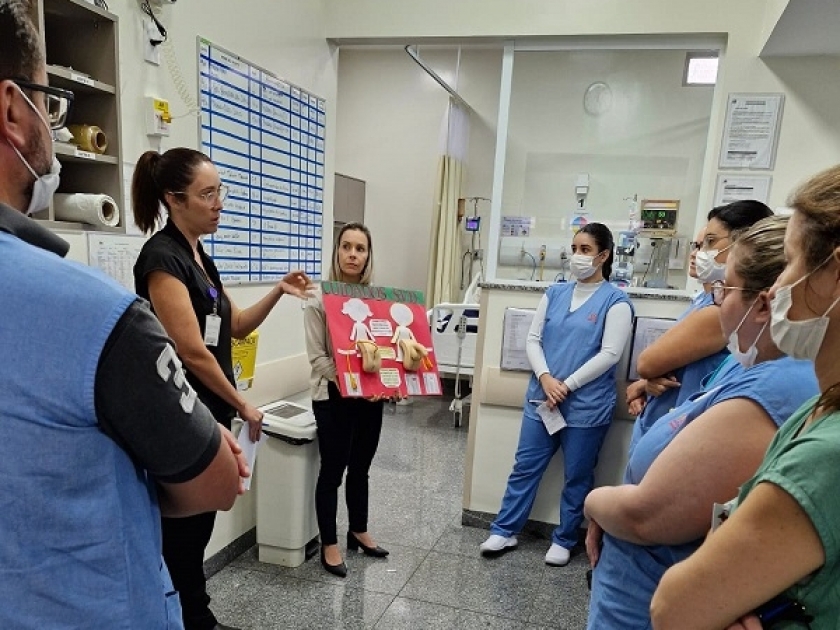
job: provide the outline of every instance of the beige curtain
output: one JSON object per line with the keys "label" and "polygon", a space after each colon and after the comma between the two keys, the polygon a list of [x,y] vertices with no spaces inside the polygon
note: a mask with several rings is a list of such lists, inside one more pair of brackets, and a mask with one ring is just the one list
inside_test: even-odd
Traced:
{"label": "beige curtain", "polygon": [[441,145],[441,155],[438,160],[432,217],[429,264],[426,298],[428,307],[444,302],[456,302],[460,296],[460,268],[463,249],[461,238],[461,229],[457,219],[458,200],[462,195],[469,129],[469,111],[450,101],[444,124]]}
{"label": "beige curtain", "polygon": [[459,226],[457,220],[457,209],[463,178],[463,164],[452,155],[441,155],[438,160],[435,194],[432,222],[432,230],[426,299],[428,307],[444,302],[452,302],[456,300],[459,292],[460,262],[460,249]]}

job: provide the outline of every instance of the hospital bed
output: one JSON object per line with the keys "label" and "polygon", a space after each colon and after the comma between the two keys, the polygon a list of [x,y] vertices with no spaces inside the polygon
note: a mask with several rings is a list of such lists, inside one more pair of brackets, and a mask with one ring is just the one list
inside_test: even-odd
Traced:
{"label": "hospital bed", "polygon": [[440,375],[452,375],[455,379],[455,396],[450,407],[456,428],[461,426],[463,406],[470,404],[470,395],[462,399],[460,395],[460,377],[465,375],[471,378],[474,374],[479,320],[479,303],[442,303],[433,307],[430,314],[430,323],[435,357]]}

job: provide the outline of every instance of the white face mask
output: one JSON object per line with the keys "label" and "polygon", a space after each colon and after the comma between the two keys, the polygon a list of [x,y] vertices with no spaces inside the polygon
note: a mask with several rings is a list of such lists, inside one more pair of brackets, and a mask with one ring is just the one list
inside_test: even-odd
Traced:
{"label": "white face mask", "polygon": [[729,339],[727,347],[732,356],[745,368],[748,369],[754,365],[758,352],[756,345],[767,326],[766,322],[755,339],[747,350],[743,352],[740,351],[740,344],[738,336],[739,331],[756,302],[758,298],[757,297],[744,316],[734,331],[729,335]]}
{"label": "white face mask", "polygon": [[696,253],[695,264],[698,280],[704,283],[712,283],[719,280],[723,282],[725,271],[725,264],[716,262],[715,258],[722,252],[728,250],[729,246],[721,250],[701,250]]}
{"label": "white face mask", "polygon": [[840,302],[840,298],[835,299],[822,316],[799,321],[791,321],[787,316],[792,304],[792,288],[803,281],[825,264],[825,262],[792,284],[780,287],[771,302],[771,322],[770,327],[772,339],[780,351],[793,358],[814,361],[819,353],[829,322],[828,313]]}
{"label": "white face mask", "polygon": [[595,257],[576,253],[571,256],[570,261],[570,271],[577,279],[582,280],[589,278],[594,274],[597,268],[593,263]]}
{"label": "white face mask", "polygon": [[[7,140],[10,145],[23,163],[35,179],[29,204],[26,211],[27,216],[46,209],[59,186],[61,165],[53,153],[50,171],[39,176],[29,163],[15,146]],[[21,91],[22,95],[38,116],[46,127],[51,138],[52,130],[47,122],[29,98]]]}

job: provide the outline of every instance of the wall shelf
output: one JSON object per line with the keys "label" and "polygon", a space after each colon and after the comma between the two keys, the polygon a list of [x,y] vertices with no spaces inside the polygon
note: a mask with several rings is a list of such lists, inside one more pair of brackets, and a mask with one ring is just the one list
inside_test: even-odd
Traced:
{"label": "wall shelf", "polygon": [[54,142],[55,152],[62,162],[67,161],[71,162],[115,165],[119,163],[118,158],[104,154],[96,154],[82,150],[74,145],[60,142]]}
{"label": "wall shelf", "polygon": [[53,65],[48,65],[47,70],[51,85],[71,90],[76,94],[80,93],[93,94],[99,93],[116,94],[116,88],[112,85],[99,81],[93,79],[70,69]]}
{"label": "wall shelf", "polygon": [[53,207],[35,216],[51,229],[77,231],[92,230],[124,233],[126,209],[122,207],[124,198],[122,171],[119,63],[118,16],[83,0],[37,0],[37,21],[45,42],[47,69],[50,84],[74,92],[74,100],[67,123],[95,125],[105,133],[108,143],[105,154],[86,153],[71,143],[54,142],[55,153],[62,165],[60,193],[104,194],[113,198],[120,210],[119,228],[108,228],[70,221],[57,221]]}

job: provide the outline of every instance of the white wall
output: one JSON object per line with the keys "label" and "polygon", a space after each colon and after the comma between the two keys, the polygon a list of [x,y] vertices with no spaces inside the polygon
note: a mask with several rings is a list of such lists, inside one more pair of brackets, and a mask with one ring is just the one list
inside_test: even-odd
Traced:
{"label": "white wall", "polygon": [[[374,246],[375,284],[394,286],[425,290],[431,212],[442,122],[446,111],[446,93],[430,80],[402,49],[380,51],[342,50],[339,59],[336,171],[366,181],[365,223],[371,228]],[[451,68],[455,58],[449,53],[438,53],[429,61],[446,68]]]}
{"label": "white wall", "polygon": [[[342,48],[339,62],[336,170],[367,181],[365,222],[372,230],[375,244],[376,284],[425,290],[436,172],[445,132],[448,95],[399,47],[382,47],[374,49]],[[490,198],[501,63],[501,48],[463,49],[457,76],[457,89],[474,110],[470,117],[469,154],[461,195]],[[456,81],[457,51],[454,47],[420,47],[420,55],[435,71],[453,85]],[[489,203],[479,203],[479,215],[489,213]],[[468,245],[470,237],[462,231],[462,240]]]}
{"label": "white wall", "polygon": [[825,79],[837,73],[837,58],[816,58],[762,59],[757,57],[787,3],[783,0],[697,1],[691,0],[641,0],[634,2],[607,0],[595,3],[584,0],[531,0],[514,6],[506,0],[465,0],[456,3],[440,0],[395,3],[388,0],[327,0],[327,36],[336,41],[367,42],[386,41],[422,42],[446,37],[450,43],[509,38],[518,41],[566,36],[594,36],[617,35],[633,39],[653,34],[675,38],[690,34],[718,34],[727,36],[726,56],[712,110],[709,139],[698,200],[699,208],[712,207],[726,97],[729,92],[784,92],[787,96],[769,205],[781,205],[794,185],[815,172],[837,162],[840,151],[840,84]]}
{"label": "white wall", "polygon": [[[325,15],[323,2],[310,0],[292,0],[279,6],[270,0],[253,0],[240,7],[224,0],[203,0],[199,3],[182,2],[163,6],[159,15],[168,32],[186,90],[195,100],[197,88],[197,35],[202,37],[326,99],[327,106],[324,225],[332,224],[332,188],[335,148],[336,54],[324,38]],[[177,146],[198,147],[198,122],[194,116],[177,117],[172,126],[172,135],[159,144],[149,140],[144,131],[142,101],[143,96],[155,96],[168,99],[174,116],[186,115],[188,108],[179,98],[166,63],[157,68],[143,61],[140,27],[142,15],[136,0],[109,0],[110,10],[119,16],[123,159],[128,164],[133,164],[142,152],[151,148],[163,150]],[[307,372],[301,310],[297,300],[284,298],[262,326],[254,391],[248,396],[256,405],[305,389]],[[219,515],[208,551],[209,556],[255,526],[255,510],[253,495],[239,498],[232,512]],[[232,297],[240,307],[250,305],[269,289],[266,285],[230,288]],[[71,244],[70,258],[88,262],[85,235],[62,233]]]}

